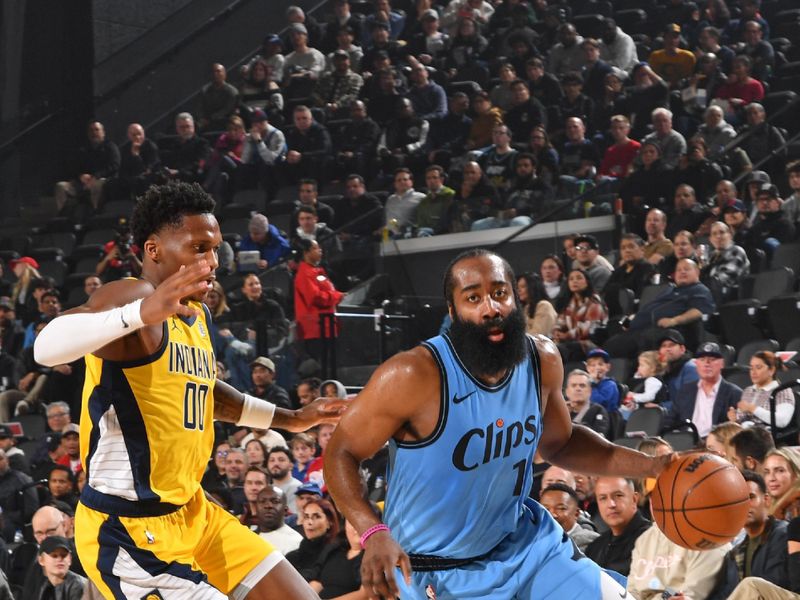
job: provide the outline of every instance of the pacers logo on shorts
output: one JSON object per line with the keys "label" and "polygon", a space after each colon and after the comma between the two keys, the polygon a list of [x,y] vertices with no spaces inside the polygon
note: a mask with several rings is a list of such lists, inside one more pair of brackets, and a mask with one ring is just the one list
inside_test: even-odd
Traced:
{"label": "pacers logo on shorts", "polygon": [[161,595],[159,591],[154,589],[143,596],[142,595],[141,600],[164,600],[163,596]]}
{"label": "pacers logo on shorts", "polygon": [[425,589],[426,597],[429,600],[436,600],[436,594],[434,589],[432,585],[428,584]]}

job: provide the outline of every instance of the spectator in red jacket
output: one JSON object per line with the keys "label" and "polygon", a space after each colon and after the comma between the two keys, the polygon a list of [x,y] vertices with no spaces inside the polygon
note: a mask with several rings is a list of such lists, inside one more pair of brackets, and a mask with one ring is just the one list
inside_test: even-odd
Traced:
{"label": "spectator in red jacket", "polygon": [[[302,260],[299,264],[294,283],[295,295],[295,315],[297,326],[297,338],[304,341],[306,353],[313,358],[320,360],[322,353],[320,314],[334,312],[336,306],[342,299],[344,294],[336,290],[326,273],[325,269],[319,266],[322,259],[322,250],[317,240],[297,239],[297,245],[302,255]],[[336,337],[336,329],[327,332],[327,337]]]}

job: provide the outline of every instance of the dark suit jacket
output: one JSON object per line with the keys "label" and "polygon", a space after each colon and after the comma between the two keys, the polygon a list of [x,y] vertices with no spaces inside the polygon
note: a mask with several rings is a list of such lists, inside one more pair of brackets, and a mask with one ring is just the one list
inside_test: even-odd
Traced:
{"label": "dark suit jacket", "polygon": [[603,436],[609,439],[610,426],[610,422],[608,413],[602,405],[596,403],[592,403],[586,413],[580,421],[575,420],[575,413],[570,413],[574,423],[578,423],[586,426]]}
{"label": "dark suit jacket", "polygon": [[[666,417],[663,431],[669,431],[693,417],[699,382],[692,382],[684,385],[673,400],[671,408]],[[722,379],[718,390],[713,409],[712,418],[712,423],[717,424],[727,420],[727,412],[730,407],[736,407],[741,397],[742,389]]]}

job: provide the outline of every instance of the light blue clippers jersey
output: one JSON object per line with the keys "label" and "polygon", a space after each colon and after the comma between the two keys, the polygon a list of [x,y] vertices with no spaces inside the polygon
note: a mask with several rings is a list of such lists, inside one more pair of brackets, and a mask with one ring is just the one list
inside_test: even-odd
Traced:
{"label": "light blue clippers jersey", "polygon": [[449,338],[445,334],[422,343],[432,354],[440,370],[441,388],[439,422],[430,437],[413,443],[390,441],[387,493],[384,518],[396,540],[406,552],[452,558],[469,558],[485,554],[516,528],[531,485],[533,459],[541,433],[540,367],[538,353],[532,338],[527,338],[529,349],[525,359],[515,367],[496,386],[487,386],[472,376],[462,364]]}

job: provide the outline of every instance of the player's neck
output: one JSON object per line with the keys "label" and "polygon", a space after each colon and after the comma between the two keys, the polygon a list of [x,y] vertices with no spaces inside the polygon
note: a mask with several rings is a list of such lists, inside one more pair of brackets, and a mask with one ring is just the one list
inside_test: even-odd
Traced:
{"label": "player's neck", "polygon": [[505,377],[508,372],[508,369],[505,369],[497,373],[489,375],[485,374],[472,374],[483,383],[489,386],[493,386],[499,383]]}

